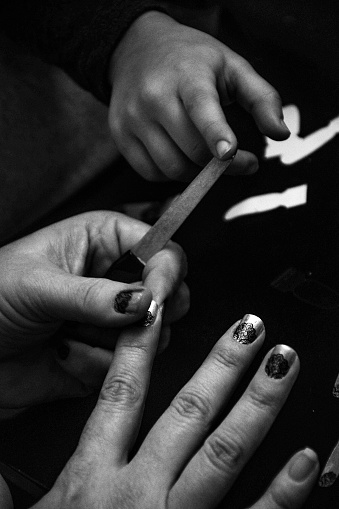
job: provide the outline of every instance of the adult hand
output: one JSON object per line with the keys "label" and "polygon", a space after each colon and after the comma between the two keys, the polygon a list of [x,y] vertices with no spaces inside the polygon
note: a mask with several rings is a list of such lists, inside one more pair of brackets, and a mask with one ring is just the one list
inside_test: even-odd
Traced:
{"label": "adult hand", "polygon": [[[103,277],[110,264],[139,240],[150,226],[118,213],[101,211],[83,214],[57,223],[0,249],[0,407],[9,409],[25,407],[40,402],[59,398],[85,395],[96,386],[100,387],[110,364],[118,330],[145,317],[152,300],[159,306],[166,300],[166,322],[163,330],[168,332],[169,323],[181,317],[188,310],[189,298],[187,287],[182,281],[186,273],[186,261],[182,249],[175,243],[169,242],[166,247],[149,260],[143,272],[143,282],[128,284],[108,280]],[[73,340],[73,333],[60,349],[61,326],[67,321],[86,324],[91,345]]]}
{"label": "adult hand", "polygon": [[[117,147],[135,170],[148,180],[191,180],[212,155],[223,159],[231,157],[236,152],[237,144],[236,137],[227,121],[224,111],[225,106],[235,101],[252,114],[257,126],[263,134],[276,140],[288,138],[289,132],[284,123],[280,97],[274,88],[256,73],[249,63],[222,43],[208,34],[181,24],[161,12],[150,11],[139,17],[129,28],[112,56],[109,77],[112,87],[112,92],[109,110],[109,122]],[[257,170],[257,158],[249,152],[239,151],[228,172],[233,174],[250,173]]]}
{"label": "adult hand", "polygon": [[[239,380],[264,342],[264,328],[261,320],[253,315],[246,315],[241,322],[234,324],[216,344],[201,367],[175,398],[171,405],[154,426],[133,458],[129,460],[129,455],[139,428],[147,392],[152,363],[156,351],[162,313],[158,313],[155,323],[147,329],[133,326],[123,331],[117,344],[114,358],[102,388],[96,407],[85,427],[77,449],[49,492],[35,505],[34,509],[78,508],[127,509],[212,509],[225,496],[246,463],[265,436],[285,401],[297,377],[299,366],[297,354],[288,346],[278,345],[266,355],[259,369],[241,398],[221,423],[211,432],[214,420],[225,406]],[[294,454],[261,498],[250,509],[295,509],[301,506],[315,481],[319,468],[316,454],[309,448]]]}

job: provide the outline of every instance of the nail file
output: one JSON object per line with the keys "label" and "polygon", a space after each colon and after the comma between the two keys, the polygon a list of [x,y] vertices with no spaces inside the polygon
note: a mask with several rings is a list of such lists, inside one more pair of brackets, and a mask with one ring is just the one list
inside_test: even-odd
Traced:
{"label": "nail file", "polygon": [[177,198],[173,202],[139,242],[111,265],[104,277],[113,280],[129,283],[141,280],[142,271],[147,261],[160,250],[161,250],[222,174],[231,163],[234,157],[223,162],[214,157],[201,171],[197,176]]}
{"label": "nail file", "polygon": [[318,483],[320,487],[328,487],[333,485],[339,475],[339,440],[328,459],[326,464],[322,472]]}

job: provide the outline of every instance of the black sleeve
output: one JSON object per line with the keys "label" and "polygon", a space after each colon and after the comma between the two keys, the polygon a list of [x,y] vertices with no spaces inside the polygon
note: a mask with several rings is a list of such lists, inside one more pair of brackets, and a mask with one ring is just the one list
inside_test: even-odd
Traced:
{"label": "black sleeve", "polygon": [[0,8],[0,29],[10,38],[18,43],[26,46],[46,62],[59,66],[69,74],[73,79],[103,102],[107,103],[109,99],[109,87],[106,79],[107,67],[111,53],[127,28],[135,19],[148,10],[159,10],[166,12],[160,2],[145,0],[57,0],[11,0],[3,2]]}
{"label": "black sleeve", "polygon": [[[59,66],[65,71],[81,86],[89,91],[104,103],[108,103],[110,95],[110,88],[107,81],[107,69],[110,57],[114,48],[132,22],[143,13],[149,10],[156,10],[167,12],[163,2],[148,0],[12,0],[2,2],[0,9],[0,29],[10,38],[17,42],[26,46],[46,62]],[[188,0],[182,0],[182,4],[192,8],[192,2]],[[200,8],[208,4],[204,1],[200,1],[195,5]]]}

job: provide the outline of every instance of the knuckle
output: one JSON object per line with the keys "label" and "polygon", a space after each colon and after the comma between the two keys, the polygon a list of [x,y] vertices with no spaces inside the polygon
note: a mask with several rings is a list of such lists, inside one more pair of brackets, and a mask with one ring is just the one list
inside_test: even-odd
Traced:
{"label": "knuckle", "polygon": [[248,399],[249,403],[252,407],[258,414],[258,412],[266,414],[275,414],[277,406],[277,395],[271,392],[260,389],[260,386],[255,388],[249,389],[248,395]]}
{"label": "knuckle", "polygon": [[245,453],[244,448],[239,439],[234,436],[230,435],[230,433],[221,435],[219,433],[215,433],[207,439],[203,450],[208,462],[218,471],[223,475],[228,472],[237,472],[244,461]]}
{"label": "knuckle", "polygon": [[153,106],[159,102],[162,102],[164,98],[165,86],[164,80],[162,78],[155,75],[151,75],[144,79],[141,88],[140,96],[142,101],[147,104],[152,104]]}
{"label": "knuckle", "polygon": [[83,309],[87,309],[89,310],[93,308],[93,305],[100,301],[100,297],[102,294],[102,281],[93,279],[93,281],[85,280],[82,288],[80,285],[80,292],[77,292],[74,296],[76,302],[81,310]]}
{"label": "knuckle", "polygon": [[212,411],[211,406],[207,398],[201,394],[191,391],[183,391],[177,395],[172,402],[170,407],[173,413],[179,420],[196,421],[208,425],[211,419]]}
{"label": "knuckle", "polygon": [[140,382],[136,378],[129,374],[125,373],[121,373],[118,375],[113,375],[108,377],[103,384],[99,397],[100,402],[114,405],[114,408],[133,409],[141,403],[143,399],[143,393]]}
{"label": "knuckle", "polygon": [[222,368],[222,370],[226,370],[237,371],[239,370],[240,360],[238,356],[235,352],[230,349],[224,349],[226,348],[216,346],[213,350],[211,354],[212,359],[215,365]]}

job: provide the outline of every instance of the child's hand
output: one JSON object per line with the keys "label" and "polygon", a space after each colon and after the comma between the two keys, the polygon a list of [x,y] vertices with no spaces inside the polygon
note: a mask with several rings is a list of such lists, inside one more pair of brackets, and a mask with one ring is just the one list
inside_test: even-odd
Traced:
{"label": "child's hand", "polygon": [[[112,84],[112,93],[109,112],[109,122],[117,147],[135,170],[148,180],[191,180],[199,170],[213,155],[222,158],[228,158],[235,153],[237,146],[236,138],[224,115],[224,107],[235,100],[251,114],[262,134],[277,140],[288,138],[289,132],[282,120],[283,116],[280,98],[276,90],[257,74],[248,62],[210,35],[179,23],[163,13],[151,11],[137,18],[128,30],[112,56],[109,77]],[[251,173],[257,169],[257,158],[249,152],[239,151],[230,169],[233,174]]]}

